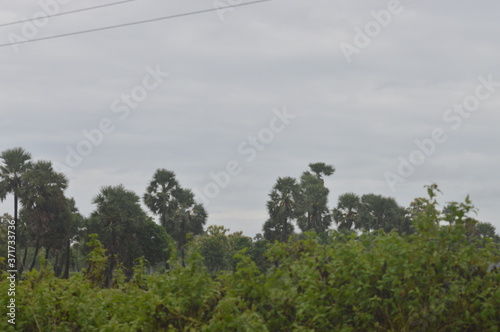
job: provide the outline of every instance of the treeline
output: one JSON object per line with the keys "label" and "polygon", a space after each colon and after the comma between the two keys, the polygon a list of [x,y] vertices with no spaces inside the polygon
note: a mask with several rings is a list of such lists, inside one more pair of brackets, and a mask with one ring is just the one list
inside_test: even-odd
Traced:
{"label": "treeline", "polygon": [[[40,269],[27,272],[17,287],[16,304],[17,312],[15,328],[4,319],[0,321],[0,330],[9,331],[308,331],[498,331],[500,312],[500,273],[492,262],[500,261],[499,244],[490,238],[481,238],[471,230],[471,212],[474,208],[469,200],[455,205],[444,213],[437,208],[436,186],[428,186],[430,196],[412,221],[413,232],[409,234],[392,231],[388,234],[383,230],[359,233],[331,230],[322,235],[308,232],[292,236],[285,242],[275,242],[263,248],[262,261],[254,261],[249,240],[239,234],[228,234],[224,227],[209,226],[207,234],[196,237],[186,253],[186,267],[173,254],[167,273],[144,274],[145,265],[140,259],[127,283],[123,268],[115,268],[111,288],[103,287],[109,257],[95,234],[90,236],[86,270],[67,279],[57,278],[47,262],[42,262]],[[10,286],[6,276],[0,270],[0,293],[5,294]],[[239,247],[246,247],[234,256],[230,251]],[[206,257],[220,257],[218,262],[208,262]],[[219,271],[209,270],[206,266],[220,266]],[[454,222],[441,225],[448,218]],[[206,255],[212,250],[218,255]]]}
{"label": "treeline", "polygon": [[[39,266],[40,257],[51,264],[57,277],[67,278],[72,274],[89,268],[88,256],[92,250],[87,244],[95,233],[107,256],[102,285],[112,287],[113,277],[117,270],[123,271],[126,281],[132,278],[134,266],[141,257],[149,271],[167,272],[174,257],[183,267],[188,256],[196,252],[200,254],[205,267],[214,275],[221,271],[236,271],[235,254],[244,250],[263,272],[270,266],[264,255],[267,246],[275,241],[286,242],[303,238],[305,232],[313,232],[326,243],[334,231],[344,234],[368,234],[379,230],[406,235],[416,233],[414,220],[432,205],[429,199],[417,198],[406,208],[399,206],[393,198],[372,194],[360,196],[349,192],[340,196],[336,208],[329,207],[328,200],[329,189],[325,185],[324,177],[334,175],[335,167],[324,163],[312,163],[299,179],[281,176],[271,190],[267,204],[269,219],[263,223],[263,233],[252,239],[239,232],[232,233],[220,226],[205,227],[208,216],[204,206],[196,202],[192,191],[181,186],[173,171],[158,169],[153,175],[142,197],[120,185],[102,187],[92,201],[96,207],[89,217],[80,215],[74,199],[65,196],[68,180],[64,174],[55,171],[50,161],[33,161],[31,155],[22,148],[14,148],[2,152],[0,156],[0,199],[4,200],[10,193],[14,198],[14,216],[4,215],[0,224],[0,236],[4,242],[7,220],[17,220],[17,269],[20,274]],[[492,224],[479,222],[470,216],[472,207],[466,218],[468,236],[483,240],[500,241]],[[433,211],[437,220],[453,225],[456,221],[453,216],[464,207],[462,203],[451,202],[441,211]],[[141,200],[157,218],[158,223],[148,216],[141,206]],[[0,257],[6,257],[5,246],[1,246]],[[437,191],[436,187],[429,187],[430,192]]]}

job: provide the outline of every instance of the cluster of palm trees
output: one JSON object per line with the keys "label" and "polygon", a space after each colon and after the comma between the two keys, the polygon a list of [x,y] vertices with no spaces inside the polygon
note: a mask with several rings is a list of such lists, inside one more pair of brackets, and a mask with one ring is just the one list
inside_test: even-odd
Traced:
{"label": "cluster of palm trees", "polygon": [[340,196],[337,207],[332,210],[328,209],[328,198],[329,190],[325,187],[323,177],[332,175],[336,170],[333,166],[321,162],[309,164],[310,170],[303,173],[299,181],[291,177],[279,177],[270,194],[270,198],[267,204],[269,216],[263,227],[264,237],[269,240],[287,241],[289,237],[295,231],[294,223],[298,226],[302,232],[311,231],[318,233],[325,233],[334,221],[339,231],[362,230],[375,230],[382,229],[388,232],[393,229],[408,233],[412,231],[411,223],[404,208],[398,205],[393,198],[370,194],[361,197],[353,193],[347,193]]}
{"label": "cluster of palm trees", "polygon": [[[2,152],[0,156],[2,163],[0,167],[0,201],[5,200],[8,194],[12,194],[14,198],[14,220],[16,228],[16,239],[17,249],[24,248],[23,258],[16,260],[16,268],[20,273],[27,268],[27,255],[29,246],[34,248],[33,258],[28,270],[33,268],[41,248],[46,248],[46,258],[50,255],[52,250],[56,251],[57,257],[55,267],[56,273],[61,274],[64,265],[64,276],[68,276],[69,266],[70,245],[75,229],[76,209],[74,200],[65,197],[64,192],[68,185],[68,180],[64,175],[55,171],[50,161],[32,161],[31,154],[20,148],[13,148]],[[23,206],[21,211],[19,205]]]}
{"label": "cluster of palm trees", "polygon": [[309,164],[310,170],[303,173],[299,181],[291,177],[279,177],[270,194],[270,199],[267,204],[269,218],[263,225],[264,238],[270,241],[278,240],[285,242],[294,231],[294,221],[303,232],[308,231],[314,231],[318,233],[324,233],[328,229],[332,222],[331,215],[328,208],[328,198],[329,190],[325,186],[323,177],[332,175],[335,171],[334,167],[321,162]]}
{"label": "cluster of palm trees", "polygon": [[[133,192],[126,189],[123,185],[102,187],[99,193],[92,201],[97,207],[88,219],[78,213],[74,200],[65,196],[68,180],[64,174],[55,171],[50,161],[33,161],[31,154],[21,148],[13,148],[2,152],[0,156],[0,200],[4,201],[10,193],[14,198],[14,217],[17,234],[16,242],[18,253],[23,250],[22,258],[18,257],[16,269],[21,273],[34,268],[41,250],[45,248],[45,257],[54,259],[54,269],[57,275],[68,277],[72,258],[75,254],[72,249],[79,247],[85,255],[87,249],[84,244],[88,239],[89,234],[96,233],[107,251],[108,261],[105,280],[109,283],[114,269],[119,265],[130,273],[136,258],[143,256],[152,264],[166,262],[172,250],[172,244],[176,243],[184,265],[184,253],[186,244],[193,235],[201,234],[208,215],[203,206],[195,202],[194,195],[190,190],[181,187],[173,172],[163,169],[157,169],[143,197],[144,204],[155,214],[159,216],[160,225],[156,224],[143,210],[140,204],[141,198]],[[27,263],[28,251],[31,257],[31,264]]]}
{"label": "cluster of palm trees", "polygon": [[[330,211],[328,207],[328,198],[329,190],[325,187],[323,177],[331,175],[336,171],[334,167],[321,162],[309,164],[310,170],[303,173],[299,181],[291,177],[280,177],[272,189],[267,204],[269,218],[263,226],[264,239],[272,241],[286,242],[294,232],[296,224],[302,232],[313,231],[324,235],[334,221],[337,227],[337,231],[345,233],[354,232],[368,232],[380,230],[387,232],[396,231],[401,234],[410,234],[415,232],[412,222],[424,213],[434,216],[436,221],[453,224],[457,221],[449,218],[462,215],[469,228],[469,235],[484,239],[489,238],[500,243],[500,237],[496,233],[495,227],[491,223],[478,221],[466,214],[476,210],[469,208],[470,201],[467,196],[465,203],[450,202],[440,211],[436,210],[429,199],[418,197],[413,200],[407,208],[400,206],[394,198],[373,194],[367,194],[360,196],[354,193],[346,193],[339,196],[337,206]],[[427,186],[430,195],[435,192],[440,192],[436,184]]]}

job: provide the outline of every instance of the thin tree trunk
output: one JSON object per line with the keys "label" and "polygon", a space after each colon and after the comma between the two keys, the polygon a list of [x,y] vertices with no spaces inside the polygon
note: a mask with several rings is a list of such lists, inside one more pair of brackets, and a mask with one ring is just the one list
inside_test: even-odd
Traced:
{"label": "thin tree trunk", "polygon": [[35,251],[33,259],[29,270],[33,270],[34,266],[35,266],[36,260],[40,247],[39,243],[39,239],[38,237],[36,243],[35,247]]}
{"label": "thin tree trunk", "polygon": [[182,218],[181,225],[181,234],[182,238],[181,247],[181,254],[182,266],[185,267],[184,250],[185,245],[186,241],[185,224],[184,218]]}
{"label": "thin tree trunk", "polygon": [[16,231],[17,230],[18,212],[18,197],[15,189],[14,194],[14,218]]}
{"label": "thin tree trunk", "polygon": [[80,249],[79,245],[76,249],[75,247],[75,266],[76,272],[80,272],[80,268],[78,264],[79,259],[79,255],[78,254]]}
{"label": "thin tree trunk", "polygon": [[54,264],[54,268],[53,266],[55,276],[58,277],[59,277],[60,273],[61,270],[59,264],[60,266],[60,254],[61,253],[57,252],[56,257]]}
{"label": "thin tree trunk", "polygon": [[112,276],[115,265],[115,255],[113,254],[114,255],[110,255],[110,260],[108,268],[105,271],[106,274],[105,279],[105,287],[110,288],[112,283]]}
{"label": "thin tree trunk", "polygon": [[24,250],[23,261],[22,259],[21,267],[19,273],[21,275],[25,268],[26,264],[28,248],[28,245],[27,245]]}
{"label": "thin tree trunk", "polygon": [[[17,231],[18,229],[18,197],[16,192],[17,190],[17,188],[15,188],[14,191],[14,230]],[[15,263],[14,270],[17,270],[18,266],[18,261],[16,258]],[[17,236],[15,239],[15,246],[17,249],[18,245]]]}
{"label": "thin tree trunk", "polygon": [[64,272],[63,277],[64,279],[68,279],[69,278],[70,260],[71,249],[70,245],[70,241],[68,238],[66,245],[66,259]]}
{"label": "thin tree trunk", "polygon": [[288,239],[288,227],[287,227],[288,225],[287,218],[285,218],[285,230],[284,230],[285,232],[283,242],[286,242]]}
{"label": "thin tree trunk", "polygon": [[185,267],[184,251],[184,246],[182,246],[181,249],[181,254],[182,266]]}

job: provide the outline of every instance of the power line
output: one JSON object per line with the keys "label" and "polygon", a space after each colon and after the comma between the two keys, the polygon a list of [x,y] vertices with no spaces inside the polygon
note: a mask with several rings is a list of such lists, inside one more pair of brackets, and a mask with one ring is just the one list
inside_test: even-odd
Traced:
{"label": "power line", "polygon": [[110,26],[86,30],[79,31],[68,33],[44,37],[32,39],[23,40],[4,44],[0,44],[0,47],[4,47],[27,43],[45,40],[58,38],[88,33],[106,30],[147,23],[164,20],[188,16],[200,14],[204,13],[232,8],[240,7],[259,3],[273,1],[271,0],[258,0],[251,2],[208,9],[178,14],[162,17],[139,21]]}
{"label": "power line", "polygon": [[55,14],[42,16],[40,17],[23,20],[7,23],[0,24],[0,27],[2,27],[19,24],[32,21],[38,20],[43,18],[47,18],[66,15],[74,13],[80,12],[106,7],[136,1],[138,0],[125,0],[123,1],[122,1],[111,3],[96,6],[79,9],[70,11],[63,12]]}

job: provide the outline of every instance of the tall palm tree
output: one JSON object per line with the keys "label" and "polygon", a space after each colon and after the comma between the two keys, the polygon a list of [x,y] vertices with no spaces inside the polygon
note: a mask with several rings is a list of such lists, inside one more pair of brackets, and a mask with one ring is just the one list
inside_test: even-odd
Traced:
{"label": "tall palm tree", "polygon": [[295,179],[291,177],[278,178],[278,179],[270,194],[269,193],[270,199],[267,203],[268,212],[270,217],[264,226],[264,237],[269,240],[279,240],[283,242],[287,241],[289,234],[293,231],[294,227],[290,222],[298,217],[298,211],[300,187]]}
{"label": "tall palm tree", "polygon": [[[56,172],[53,168],[52,163],[48,161],[37,161],[30,169],[25,172],[21,178],[23,185],[20,191],[21,202],[25,208],[27,215],[27,226],[31,236],[35,245],[35,254],[30,269],[34,267],[38,252],[41,247],[50,243],[49,238],[53,239],[64,226],[68,203],[63,191],[67,188],[68,182],[67,178],[61,173]],[[62,243],[60,240],[56,242]]]}
{"label": "tall palm tree", "polygon": [[323,179],[317,177],[309,172],[304,172],[301,178],[300,184],[301,190],[301,215],[298,219],[298,224],[302,231],[314,231],[321,234],[327,230],[331,223],[331,216],[327,207],[329,190],[324,186]]}
{"label": "tall palm tree", "polygon": [[22,184],[21,177],[31,166],[30,159],[31,161],[31,154],[19,147],[3,151],[0,157],[2,163],[0,166],[0,201],[4,201],[7,195],[11,193],[14,195],[14,216],[15,226],[17,226],[18,216],[18,205],[20,192]]}
{"label": "tall palm tree", "polygon": [[160,217],[160,224],[171,234],[173,230],[171,219],[177,209],[178,200],[175,197],[180,189],[180,186],[175,176],[174,172],[164,169],[158,169],[155,173],[143,197],[144,203],[152,212]]}
{"label": "tall palm tree", "polygon": [[177,208],[173,218],[174,224],[174,230],[172,236],[177,242],[181,253],[182,265],[184,266],[185,263],[184,256],[185,245],[187,244],[189,236],[202,234],[205,223],[208,215],[202,204],[195,203],[194,195],[190,189],[181,189],[176,192],[176,200],[178,201]]}
{"label": "tall palm tree", "polygon": [[301,195],[301,206],[302,214],[298,219],[298,224],[302,231],[310,231],[312,230],[321,233],[326,232],[332,221],[331,215],[327,206],[329,191],[325,186],[323,176],[330,176],[335,172],[335,168],[322,162],[318,162],[316,163],[310,163],[309,166],[310,170],[303,173],[300,179]]}

